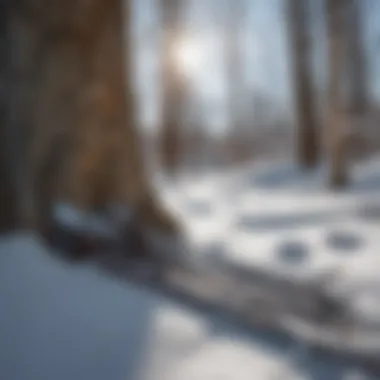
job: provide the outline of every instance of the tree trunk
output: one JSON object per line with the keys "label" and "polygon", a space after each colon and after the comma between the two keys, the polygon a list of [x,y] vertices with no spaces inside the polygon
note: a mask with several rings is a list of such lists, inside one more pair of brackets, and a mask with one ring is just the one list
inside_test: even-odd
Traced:
{"label": "tree trunk", "polygon": [[358,0],[347,0],[348,14],[347,30],[348,34],[347,39],[348,55],[347,59],[348,69],[349,91],[349,111],[352,116],[365,114],[368,107],[368,103],[366,63],[363,34],[362,15],[362,1]]}
{"label": "tree trunk", "polygon": [[329,136],[330,152],[330,172],[329,183],[332,188],[342,188],[348,183],[347,142],[347,122],[344,104],[342,86],[342,75],[344,71],[345,59],[345,42],[346,22],[347,0],[326,0],[328,48],[328,70],[329,74],[328,103],[328,119],[327,132]]}
{"label": "tree trunk", "polygon": [[245,5],[242,1],[235,0],[226,2],[225,14],[224,37],[225,74],[226,78],[227,100],[228,129],[226,138],[227,151],[229,155],[229,164],[233,164],[240,159],[241,151],[239,141],[241,139],[243,119],[242,118],[243,114],[242,109],[243,92],[242,87],[244,83],[244,78],[242,75],[242,52],[240,35],[242,23],[245,18]]}
{"label": "tree trunk", "polygon": [[7,31],[7,23],[8,9],[6,1],[1,0],[0,3],[0,210],[0,232],[2,233],[14,228],[16,220],[15,199],[12,187],[9,167],[7,166],[6,143],[6,116],[8,84],[8,62],[6,58],[9,46]]}
{"label": "tree trunk", "polygon": [[[8,148],[5,154],[18,205],[18,218],[22,224],[37,227],[47,222],[53,202],[60,198],[70,201],[78,208],[89,210],[105,207],[110,202],[120,203],[136,209],[140,220],[152,228],[176,230],[176,224],[166,211],[159,207],[146,177],[140,150],[136,123],[134,91],[132,84],[132,66],[130,36],[130,0],[124,10],[122,0],[97,0],[90,2],[64,2],[56,0],[21,0],[10,4],[10,12],[7,16],[11,46],[7,59],[10,65],[10,94],[4,133]],[[127,21],[125,29],[123,24],[125,15]]]}
{"label": "tree trunk", "polygon": [[[104,6],[96,24],[96,28],[83,43],[85,51],[84,62],[84,85],[80,96],[78,122],[81,127],[76,129],[73,150],[73,159],[69,171],[73,176],[69,183],[74,185],[71,189],[71,197],[79,207],[91,209],[105,207],[109,201],[121,202],[130,205],[136,205],[148,190],[148,186],[143,167],[137,131],[137,121],[133,86],[132,81],[132,61],[130,57],[131,50],[129,29],[131,24],[126,24],[127,38],[123,39],[124,30],[123,23],[125,11],[120,0],[103,1]],[[122,55],[126,44],[127,59]],[[128,3],[127,10],[127,21],[130,16]]]}
{"label": "tree trunk", "polygon": [[312,72],[310,52],[310,32],[308,29],[308,13],[306,0],[288,0],[288,8],[289,28],[290,42],[293,72],[293,79],[295,91],[296,118],[298,126],[297,149],[297,160],[302,167],[310,168],[315,166],[318,162],[320,154],[320,146],[318,132],[318,123],[316,115],[315,102],[312,79],[313,77]]}
{"label": "tree trunk", "polygon": [[181,151],[180,130],[183,116],[184,94],[184,78],[180,71],[175,58],[175,51],[181,31],[181,22],[180,17],[182,0],[161,0],[161,5],[163,36],[161,57],[162,73],[162,119],[161,142],[161,152],[163,168],[171,178],[178,171]]}

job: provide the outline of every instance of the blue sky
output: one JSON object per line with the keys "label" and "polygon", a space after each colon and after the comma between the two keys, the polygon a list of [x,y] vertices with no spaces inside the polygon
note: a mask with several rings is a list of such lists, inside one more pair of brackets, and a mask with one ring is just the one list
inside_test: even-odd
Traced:
{"label": "blue sky", "polygon": [[[240,80],[246,92],[259,91],[272,99],[282,109],[289,109],[292,103],[291,80],[287,50],[286,20],[284,13],[284,0],[234,0],[234,4],[240,3],[241,8],[241,27],[243,59],[241,63]],[[194,40],[202,44],[204,51],[201,67],[189,76],[189,82],[195,90],[197,106],[207,120],[209,125],[217,130],[222,128],[227,124],[225,83],[222,78],[224,72],[222,43],[220,39],[222,30],[220,26],[223,19],[223,0],[187,0],[188,7],[184,22],[184,29],[188,31]],[[136,63],[137,70],[136,83],[140,99],[142,119],[145,124],[152,125],[159,119],[159,69],[158,54],[160,30],[156,9],[158,0],[136,0],[134,4],[134,21],[135,41],[137,50]],[[371,89],[376,97],[380,100],[380,77],[376,74],[380,67],[380,0],[359,0],[364,3],[366,44],[368,49]],[[316,74],[318,88],[322,89],[325,80],[324,61],[323,25],[321,23],[321,0],[309,0],[312,14],[316,16],[312,19],[312,28],[315,39],[313,60]]]}

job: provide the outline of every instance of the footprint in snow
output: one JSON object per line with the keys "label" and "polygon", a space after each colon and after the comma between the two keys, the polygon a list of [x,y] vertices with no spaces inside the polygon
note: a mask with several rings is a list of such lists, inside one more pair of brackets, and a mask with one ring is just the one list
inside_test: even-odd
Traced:
{"label": "footprint in snow", "polygon": [[281,243],[277,250],[277,259],[284,264],[289,265],[300,265],[305,263],[309,258],[310,253],[310,249],[306,243],[299,241],[286,241]]}
{"label": "footprint in snow", "polygon": [[362,237],[351,231],[341,231],[337,230],[329,233],[327,237],[327,245],[334,250],[337,254],[359,254],[360,248],[362,248],[364,244],[364,241]]}

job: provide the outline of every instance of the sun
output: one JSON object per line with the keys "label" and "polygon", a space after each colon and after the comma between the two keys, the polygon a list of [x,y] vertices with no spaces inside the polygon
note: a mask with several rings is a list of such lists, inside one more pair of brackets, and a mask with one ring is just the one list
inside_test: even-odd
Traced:
{"label": "sun", "polygon": [[173,58],[178,69],[181,73],[188,76],[191,75],[195,75],[199,70],[202,64],[203,59],[204,55],[203,49],[201,45],[198,41],[187,39],[178,40],[174,48],[173,54]]}

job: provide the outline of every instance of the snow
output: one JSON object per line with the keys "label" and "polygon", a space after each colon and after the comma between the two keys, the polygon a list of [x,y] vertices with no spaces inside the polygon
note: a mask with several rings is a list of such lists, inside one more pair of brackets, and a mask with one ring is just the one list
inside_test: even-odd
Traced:
{"label": "snow", "polygon": [[82,231],[85,233],[92,233],[104,235],[112,235],[115,229],[115,225],[110,220],[106,220],[98,215],[91,214],[87,212],[80,210],[76,209],[72,204],[65,202],[57,202],[53,209],[53,217],[64,226],[67,227],[72,228],[78,231]]}
{"label": "snow", "polygon": [[145,297],[141,292],[134,289],[127,289],[115,282],[107,280],[84,268],[75,268],[52,259],[37,239],[32,236],[10,238],[0,244],[0,272],[0,341],[2,345],[0,352],[0,378],[20,380],[25,379],[124,379],[127,371],[132,379],[138,369],[139,354],[144,352],[144,343],[148,329],[150,312],[158,303],[153,297]]}
{"label": "snow", "polygon": [[87,234],[99,234],[105,236],[115,237],[120,227],[121,223],[131,221],[134,212],[124,205],[110,205],[109,210],[108,208],[109,213],[104,215],[84,211],[77,208],[72,204],[68,202],[58,201],[53,208],[53,216],[55,220],[65,227]]}
{"label": "snow", "polygon": [[185,228],[186,235],[193,247],[196,256],[208,261],[223,260],[227,265],[261,270],[276,276],[285,276],[292,280],[311,281],[325,274],[337,274],[333,284],[344,294],[350,296],[354,312],[364,320],[380,322],[380,296],[375,296],[379,287],[377,279],[380,271],[380,256],[378,252],[380,245],[380,158],[375,158],[357,165],[352,169],[352,185],[344,191],[334,192],[328,190],[326,184],[328,170],[325,165],[311,172],[301,171],[293,162],[258,162],[241,168],[203,177],[183,177],[180,183],[173,187],[162,181],[159,186],[163,200],[180,219]]}
{"label": "snow", "polygon": [[[34,236],[15,237],[0,243],[0,252],[8,252],[0,256],[0,342],[6,342],[7,349],[0,350],[0,378],[15,379],[80,379],[198,379],[221,378],[230,379],[260,378],[264,379],[287,378],[343,379],[351,369],[324,362],[323,370],[307,354],[301,368],[291,353],[296,349],[253,337],[249,339],[231,331],[232,326],[216,327],[218,323],[194,312],[188,307],[126,285],[106,277],[91,266],[74,267],[51,258]],[[357,332],[349,332],[357,348],[380,347],[380,336],[370,331],[380,331],[379,233],[380,219],[380,159],[355,166],[353,184],[346,191],[330,192],[325,187],[326,171],[324,167],[310,173],[301,172],[291,163],[256,163],[239,169],[203,177],[183,177],[177,186],[169,185],[162,180],[158,187],[163,201],[180,220],[185,229],[186,240],[192,244],[194,257],[211,267],[216,263],[268,273],[274,278],[285,277],[301,287],[322,277],[333,286],[330,291],[336,291],[348,297],[355,317],[368,326],[365,339]],[[80,215],[68,205],[62,204],[55,208],[60,218],[76,228],[92,229],[99,232],[113,230],[101,217],[90,223],[91,215]],[[285,321],[310,335],[317,333],[298,321]],[[154,242],[162,239],[152,231],[151,237]]]}
{"label": "snow", "polygon": [[[232,326],[191,310],[186,306],[107,277],[90,265],[75,266],[56,260],[33,234],[24,233],[3,238],[0,243],[0,378],[10,380],[46,379],[111,380],[139,379],[146,380],[229,379],[233,380],[258,379],[342,379],[357,372],[357,369],[342,365],[327,358],[309,356],[302,350],[282,341],[260,335],[240,332]],[[305,357],[300,361],[299,352]]]}

